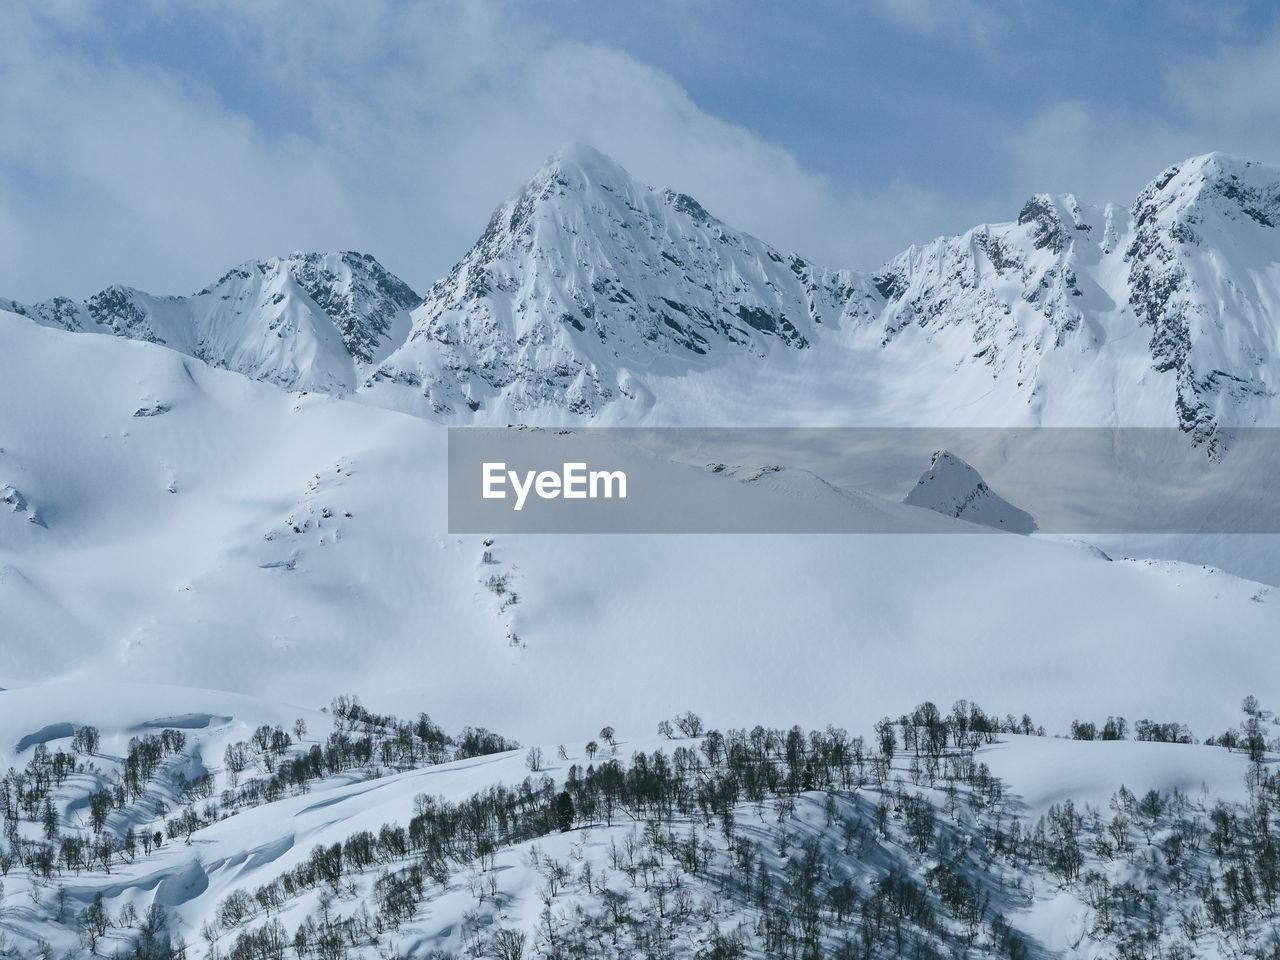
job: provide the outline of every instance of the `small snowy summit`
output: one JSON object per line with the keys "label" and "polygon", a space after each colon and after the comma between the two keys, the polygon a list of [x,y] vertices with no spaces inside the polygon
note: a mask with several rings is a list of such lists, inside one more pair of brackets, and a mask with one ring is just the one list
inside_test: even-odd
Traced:
{"label": "small snowy summit", "polygon": [[100,333],[159,344],[208,363],[289,389],[344,394],[354,391],[366,366],[379,362],[409,333],[409,313],[422,298],[368,254],[345,252],[323,254],[296,252],[288,256],[246,262],[226,272],[217,281],[189,297],[157,296],[116,284],[79,303],[63,296],[28,306],[0,299],[0,308],[26,316],[41,324],[76,332]]}
{"label": "small snowy summit", "polygon": [[979,474],[969,463],[946,449],[934,453],[931,464],[904,500],[906,504],[924,508],[973,523],[1020,534],[1029,534],[1038,529],[1034,519],[1027,513],[1014,506],[992,491]]}

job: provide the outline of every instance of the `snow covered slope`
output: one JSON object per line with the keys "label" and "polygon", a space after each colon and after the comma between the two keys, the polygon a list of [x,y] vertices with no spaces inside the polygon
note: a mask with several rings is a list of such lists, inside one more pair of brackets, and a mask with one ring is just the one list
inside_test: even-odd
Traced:
{"label": "snow covered slope", "polygon": [[[1204,705],[1235,702],[1241,678],[1275,669],[1277,652],[1261,640],[1274,634],[1280,610],[1268,589],[1211,570],[1164,563],[1106,562],[1085,549],[1014,536],[503,536],[486,548],[479,537],[445,535],[445,430],[421,419],[321,395],[293,396],[151,344],[71,334],[0,314],[0,379],[10,390],[0,414],[0,481],[20,491],[46,525],[0,511],[0,687],[13,687],[64,675],[219,687],[316,706],[339,692],[358,692],[398,710],[424,703],[452,727],[478,722],[537,738],[555,736],[546,704],[558,703],[555,723],[648,725],[655,709],[666,715],[696,702],[725,722],[824,723],[834,706],[854,699],[879,714],[927,692],[940,701],[967,695],[998,703],[1010,688],[1033,692],[1048,722],[1065,723],[1074,709],[1159,713],[1170,698]],[[774,498],[799,497],[808,510],[878,509],[874,498],[841,496],[803,479],[743,483],[698,470],[706,485],[734,484],[735,494],[776,510]],[[1185,721],[1212,729],[1223,719],[1192,709]],[[940,529],[957,522],[920,509]]]}
{"label": "snow covered slope", "polygon": [[[671,957],[698,956],[718,945],[737,957],[764,958],[794,937],[838,949],[844,941],[875,957],[960,945],[992,955],[1088,957],[1126,942],[1195,945],[1194,956],[1225,956],[1242,937],[1258,945],[1268,937],[1269,861],[1249,845],[1270,829],[1257,774],[1241,752],[1175,743],[1077,742],[1010,734],[968,701],[946,716],[924,703],[872,737],[867,713],[835,712],[824,730],[707,728],[688,712],[663,736],[568,726],[559,738],[521,751],[492,734],[478,755],[424,716],[402,722],[346,699],[321,712],[203,690],[88,681],[0,692],[0,757],[8,767],[0,813],[6,827],[3,945],[21,955],[87,956],[121,949],[148,958],[228,956],[376,957],[553,956],[571,946],[594,959],[634,956],[657,937]],[[1243,862],[1257,871],[1243,892],[1226,870]],[[1242,909],[1205,916],[1216,895]],[[973,736],[960,732],[956,718],[983,724]]]}

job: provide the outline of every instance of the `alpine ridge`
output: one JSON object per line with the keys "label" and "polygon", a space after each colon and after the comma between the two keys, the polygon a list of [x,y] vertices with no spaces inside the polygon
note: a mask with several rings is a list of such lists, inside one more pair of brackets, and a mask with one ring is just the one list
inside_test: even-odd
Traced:
{"label": "alpine ridge", "polygon": [[62,297],[29,306],[0,300],[0,308],[28,316],[39,323],[74,331],[97,332],[161,344],[211,364],[291,389],[342,394],[354,390],[363,367],[382,359],[408,332],[408,312],[422,299],[368,254],[347,252],[326,254],[295,253],[287,257],[240,264],[191,297],[158,297],[123,286],[111,286],[81,303]]}
{"label": "alpine ridge", "polygon": [[48,325],[154,341],[211,363],[290,389],[335,393],[444,422],[688,422],[719,408],[758,423],[820,410],[825,422],[956,423],[972,425],[1177,426],[1201,443],[1220,427],[1277,423],[1277,306],[1280,302],[1280,169],[1218,153],[1193,158],[1165,169],[1126,207],[1045,194],[1030,197],[1015,219],[911,247],[873,273],[826,269],[728,227],[686,194],[643,186],[612,160],[584,145],[565,146],[493,215],[481,238],[422,298],[366,254],[303,254],[242,265],[190,298],[160,297],[114,286],[79,304],[62,297],[29,307],[0,300],[0,306]]}
{"label": "alpine ridge", "polygon": [[984,366],[990,372],[986,382],[1005,402],[1020,397],[1034,422],[1077,425],[1104,424],[1176,425],[1203,441],[1219,426],[1275,423],[1276,341],[1275,303],[1280,289],[1280,233],[1276,229],[1276,207],[1280,200],[1280,169],[1212,153],[1170,167],[1143,190],[1129,209],[1083,204],[1071,195],[1031,197],[1015,223],[977,227],[958,238],[942,238],[896,257],[875,279],[888,303],[874,322],[884,345],[925,355],[939,349],[958,367]]}

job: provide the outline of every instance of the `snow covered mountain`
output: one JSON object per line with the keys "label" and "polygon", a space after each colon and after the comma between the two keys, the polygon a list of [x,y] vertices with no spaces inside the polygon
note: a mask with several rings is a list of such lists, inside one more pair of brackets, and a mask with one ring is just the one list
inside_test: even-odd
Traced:
{"label": "snow covered mountain", "polygon": [[[1014,222],[986,226],[907,250],[873,275],[825,270],[730,229],[685,195],[639,185],[621,167],[587,147],[563,150],[493,217],[483,237],[416,310],[409,339],[376,370],[362,393],[374,402],[456,422],[506,422],[588,417],[609,422],[689,422],[689,411],[732,411],[730,422],[798,422],[815,409],[836,422],[1002,425],[1175,425],[1204,441],[1217,426],[1276,423],[1276,305],[1280,300],[1280,169],[1216,154],[1193,158],[1160,174],[1128,208],[1084,204],[1071,196],[1032,196]],[[390,394],[385,384],[408,385],[416,399]]]}
{"label": "snow covered mountain", "polygon": [[191,297],[160,297],[114,285],[80,303],[62,297],[29,306],[0,300],[0,308],[28,316],[42,324],[74,331],[105,333],[160,344],[209,363],[290,389],[344,394],[356,388],[360,371],[381,360],[408,333],[408,313],[421,298],[368,254],[346,253],[295,255],[242,264]]}
{"label": "snow covered mountain", "polygon": [[876,286],[888,301],[872,323],[886,349],[926,357],[939,354],[958,371],[980,365],[990,373],[974,386],[992,391],[997,403],[1025,409],[1030,423],[1176,425],[1204,439],[1217,425],[1276,424],[1280,287],[1280,169],[1212,153],[1170,167],[1143,190],[1129,209],[1085,205],[1071,196],[1036,196],[1026,203],[1016,223],[977,227],[959,238],[942,238],[904,252],[876,276]]}
{"label": "snow covered mountain", "polygon": [[[912,512],[915,536],[449,536],[443,422],[1169,424],[1203,440],[1221,423],[1273,424],[1280,171],[1212,155],[1170,168],[1127,210],[1038,196],[1011,222],[909,250],[873,276],[824,271],[720,224],[688,197],[643,187],[593,150],[561,151],[494,219],[482,240],[423,300],[365,255],[302,255],[240,267],[188,299],[110,288],[85,303],[0,304],[0,680],[0,813],[0,955],[129,950],[161,939],[160,914],[205,957],[310,955],[515,951],[520,932],[543,954],[556,937],[615,928],[618,956],[643,954],[661,937],[675,955],[764,956],[780,895],[800,896],[808,849],[830,862],[820,946],[836,952],[840,925],[865,932],[910,897],[922,921],[903,928],[920,955],[1086,956],[1151,932],[1172,953],[1264,934],[1275,897],[1218,931],[1213,913],[1235,892],[1224,871],[1268,844],[1276,782],[1236,753],[1175,743],[1082,745],[1024,737],[981,743],[921,710],[859,743],[857,783],[813,779],[844,723],[863,732],[914,703],[974,697],[1001,711],[1030,705],[1053,729],[1114,712],[1191,724],[1202,736],[1231,724],[1243,684],[1277,675],[1275,588],[1191,564],[1135,559],[1035,536],[935,536],[972,520],[1033,525],[958,457],[939,457],[906,505],[779,465],[697,469],[703,494],[763,513],[796,503],[830,521]],[[705,712],[740,750],[690,732],[687,752],[630,761],[666,742],[634,738],[612,768],[600,745],[690,707]],[[428,709],[451,730],[482,722],[546,751],[467,750],[433,726],[320,705],[351,691],[405,715]],[[444,839],[445,822],[463,806],[516,824],[486,847]],[[1223,810],[1248,828],[1231,843],[1193,845],[1192,869],[1215,882],[1186,884],[1175,837],[1205,837]],[[679,814],[633,791],[658,770],[689,778],[672,790],[693,804],[705,773],[719,786]],[[1119,794],[1110,821],[1064,813],[1067,798],[1102,806],[1121,785],[1158,791],[1146,810]],[[1163,890],[1161,905],[1115,927],[1137,875]],[[644,836],[603,811],[625,792]],[[618,775],[625,791],[586,786],[591,762]],[[1171,918],[1194,908],[1211,918],[1190,935]],[[559,792],[577,805],[561,835]],[[751,777],[727,767],[756,752]]]}
{"label": "snow covered mountain", "polygon": [[463,406],[475,411],[501,400],[511,415],[535,416],[540,407],[561,407],[589,417],[614,399],[644,403],[649,377],[678,375],[746,355],[760,362],[775,352],[810,348],[819,325],[836,323],[849,298],[869,294],[870,286],[846,273],[828,272],[725,226],[685,194],[654,190],[635,181],[619,165],[586,146],[565,147],[515,197],[496,210],[483,236],[447,277],[434,285],[417,311],[407,343],[384,362],[373,377],[419,387],[432,413],[448,416]]}
{"label": "snow covered mountain", "polygon": [[726,226],[686,195],[641,185],[617,164],[586,146],[565,147],[493,216],[481,239],[423,299],[365,254],[305,254],[239,267],[191,298],[161,298],[114,286],[80,304],[63,299],[9,308],[46,324],[147,340],[290,389],[355,394],[368,402],[451,423],[563,422],[684,423],[719,415],[727,423],[838,423],[1177,426],[1203,441],[1220,425],[1276,424],[1280,287],[1280,169],[1215,153],[1164,170],[1128,207],[1087,205],[1070,195],[1031,197],[1014,220],[908,249],[874,274],[826,270]]}

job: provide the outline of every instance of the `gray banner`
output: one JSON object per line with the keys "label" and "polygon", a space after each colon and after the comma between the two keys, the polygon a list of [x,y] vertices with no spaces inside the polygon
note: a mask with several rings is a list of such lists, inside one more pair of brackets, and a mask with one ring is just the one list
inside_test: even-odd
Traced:
{"label": "gray banner", "polygon": [[1175,429],[1115,428],[945,429],[915,428],[597,428],[554,429],[458,427],[449,429],[449,527],[451,532],[535,533],[992,533],[1280,533],[1280,429],[1248,428],[1221,431],[1208,446]]}

